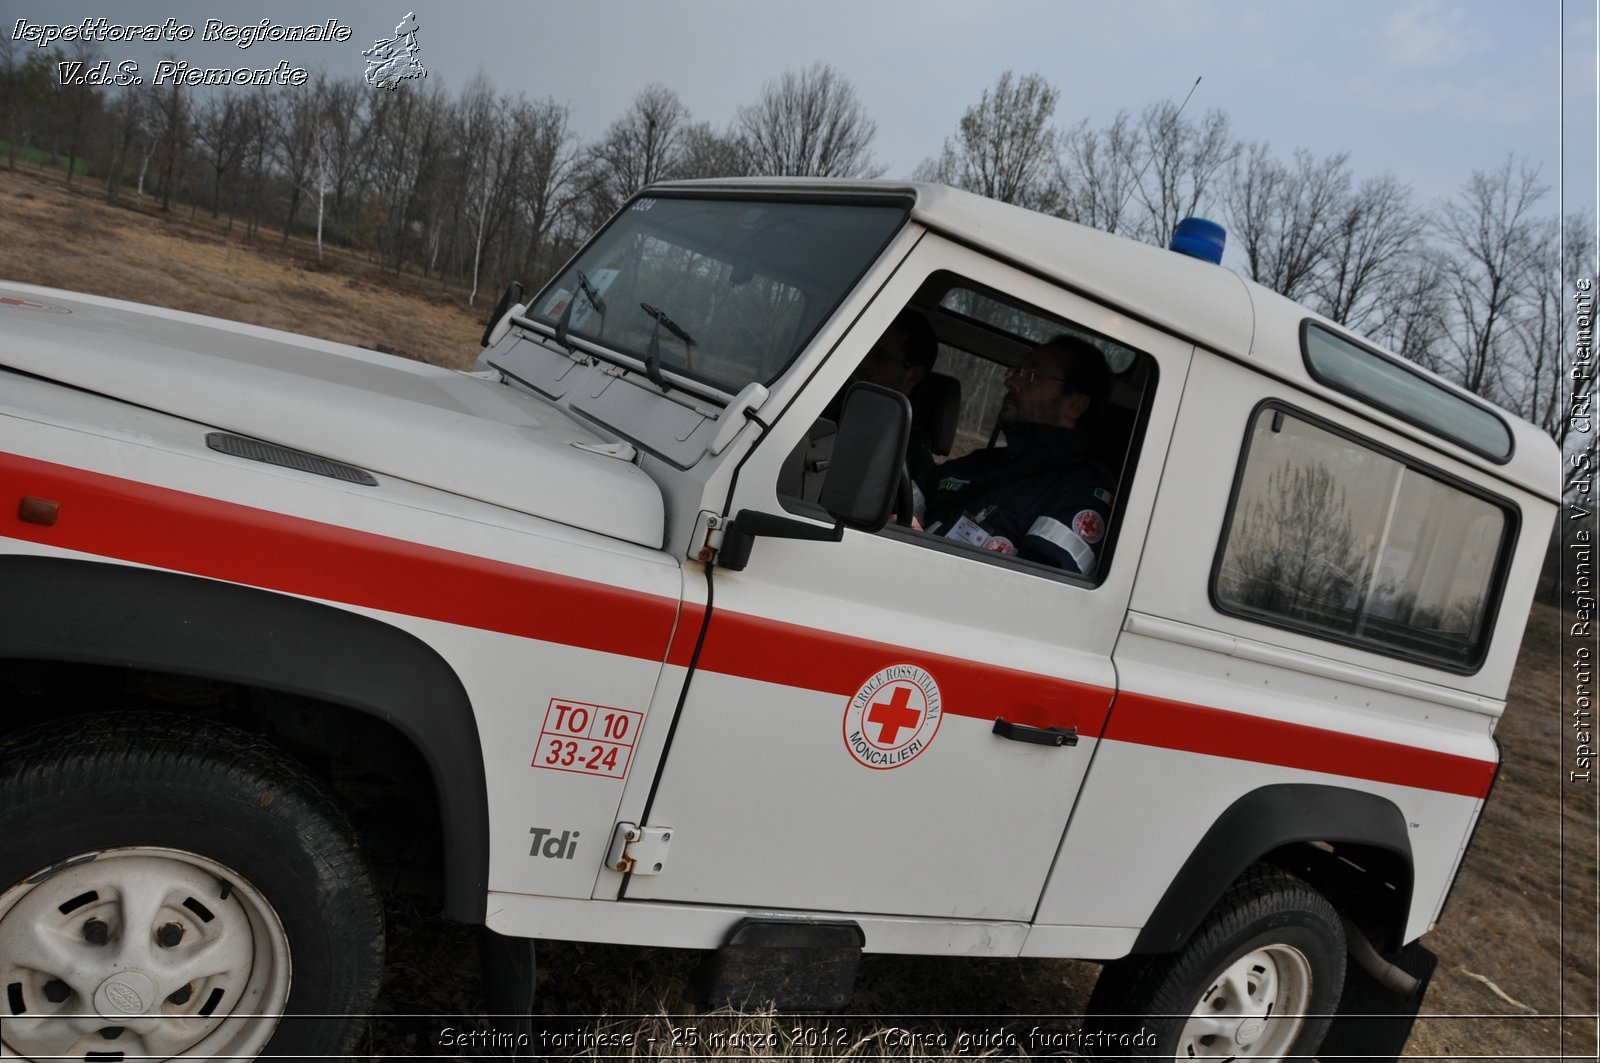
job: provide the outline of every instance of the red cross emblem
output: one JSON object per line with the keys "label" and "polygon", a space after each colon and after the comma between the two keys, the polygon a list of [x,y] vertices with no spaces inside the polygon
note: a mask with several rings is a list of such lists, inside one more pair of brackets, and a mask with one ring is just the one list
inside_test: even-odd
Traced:
{"label": "red cross emblem", "polygon": [[902,766],[917,758],[935,737],[943,717],[942,697],[937,681],[927,670],[916,664],[904,663],[885,667],[863,682],[846,703],[843,721],[843,738],[850,755],[863,765],[874,770],[886,770]]}
{"label": "red cross emblem", "polygon": [[1101,539],[1105,530],[1104,521],[1096,511],[1086,509],[1076,514],[1072,522],[1072,529],[1085,543],[1093,544]]}
{"label": "red cross emblem", "polygon": [[867,721],[880,727],[877,742],[880,746],[891,747],[896,745],[899,732],[905,728],[915,728],[923,713],[909,706],[911,691],[909,687],[901,686],[894,690],[890,701],[873,703],[866,717]]}

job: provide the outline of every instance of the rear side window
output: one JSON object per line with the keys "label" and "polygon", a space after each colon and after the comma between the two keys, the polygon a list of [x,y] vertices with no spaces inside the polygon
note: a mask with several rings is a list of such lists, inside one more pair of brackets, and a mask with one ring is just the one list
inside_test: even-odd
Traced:
{"label": "rear side window", "polygon": [[1307,321],[1302,326],[1302,344],[1308,370],[1321,382],[1374,405],[1502,464],[1511,458],[1513,441],[1508,425],[1492,411],[1426,377],[1401,362],[1379,354]]}
{"label": "rear side window", "polygon": [[1221,610],[1393,656],[1410,658],[1464,672],[1480,663],[1515,519],[1508,508],[1393,453],[1368,445],[1270,404],[1258,410],[1251,427],[1214,574],[1213,601]]}

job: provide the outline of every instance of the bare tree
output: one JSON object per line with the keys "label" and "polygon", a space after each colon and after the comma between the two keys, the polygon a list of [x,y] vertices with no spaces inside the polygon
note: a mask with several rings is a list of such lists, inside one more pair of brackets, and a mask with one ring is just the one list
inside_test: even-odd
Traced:
{"label": "bare tree", "polygon": [[546,263],[548,244],[552,233],[565,219],[578,193],[578,140],[569,127],[569,111],[552,100],[536,104],[520,103],[512,115],[528,147],[515,181],[527,230],[523,259],[528,278],[542,278],[553,263]]}
{"label": "bare tree", "polygon": [[1439,207],[1438,230],[1446,255],[1445,285],[1458,328],[1452,332],[1444,367],[1449,376],[1472,392],[1494,399],[1500,382],[1497,375],[1516,333],[1518,305],[1528,291],[1541,246],[1541,221],[1533,212],[1547,191],[1535,170],[1508,159],[1498,171],[1475,171],[1458,193]]}
{"label": "bare tree", "polygon": [[758,102],[739,109],[736,122],[747,173],[774,176],[855,177],[875,176],[880,172],[871,158],[870,147],[877,131],[848,80],[829,65],[818,63],[803,71],[786,70],[777,80],[767,83]]}
{"label": "bare tree", "polygon": [[496,193],[505,162],[504,123],[503,108],[486,76],[480,70],[467,84],[452,114],[452,132],[456,143],[463,205],[470,215],[472,250],[471,260],[472,286],[469,296],[469,306],[475,300],[485,232],[492,198]]}
{"label": "bare tree", "polygon": [[1300,299],[1314,284],[1333,251],[1333,233],[1345,211],[1350,181],[1344,153],[1319,159],[1305,150],[1296,150],[1292,167],[1270,156],[1266,145],[1255,143],[1236,158],[1227,198],[1231,231],[1244,254],[1250,278],[1289,298]]}
{"label": "bare tree", "polygon": [[98,60],[100,53],[93,45],[79,40],[73,46],[69,58],[59,63],[55,89],[61,132],[66,141],[67,167],[67,184],[72,183],[78,158],[90,125],[98,114],[102,103],[100,89],[79,81]]}
{"label": "bare tree", "polygon": [[277,159],[288,187],[289,199],[280,246],[286,245],[297,216],[302,197],[311,184],[313,172],[317,167],[320,100],[318,95],[322,84],[321,78],[310,86],[302,86],[281,97],[282,103],[274,144]]}
{"label": "bare tree", "polygon": [[414,221],[421,229],[420,207],[431,204],[435,208],[458,191],[447,187],[448,157],[441,149],[441,142],[446,140],[448,107],[439,88],[432,87],[423,91],[384,92],[374,95],[371,142],[374,153],[375,197],[382,214],[381,241],[390,255],[396,274],[405,266]]}
{"label": "bare tree", "polygon": [[278,109],[272,101],[277,97],[257,93],[245,95],[241,113],[241,140],[244,144],[240,169],[245,183],[250,210],[250,220],[247,227],[247,237],[254,238],[259,228],[266,195],[266,187],[272,150],[277,138]]}
{"label": "bare tree", "polygon": [[1182,118],[1182,107],[1168,102],[1150,106],[1136,119],[1122,111],[1105,130],[1092,130],[1082,123],[1063,138],[1058,213],[1074,221],[1166,246],[1179,220],[1218,206],[1219,189],[1240,149],[1231,136],[1226,115],[1213,110],[1197,121]]}
{"label": "bare tree", "polygon": [[[155,106],[156,135],[154,139],[154,149],[161,182],[161,211],[170,211],[179,175],[182,171],[191,135],[191,125],[187,101],[189,94],[183,90],[177,82],[173,82],[157,99]],[[141,197],[143,180],[141,175]]]}
{"label": "bare tree", "polygon": [[[138,145],[148,145],[146,93],[125,88],[114,99],[108,111],[108,126],[114,132],[107,171],[106,195],[108,201],[115,201],[127,161]],[[147,147],[143,154],[148,158]]]}
{"label": "bare tree", "polygon": [[1060,94],[1036,73],[1017,78],[1008,69],[991,89],[985,89],[979,102],[965,110],[954,136],[946,139],[940,156],[920,166],[918,176],[972,191],[992,199],[1042,211],[1054,210],[1058,197],[1056,182],[1059,166],[1060,134],[1050,125]]}
{"label": "bare tree", "polygon": [[1285,462],[1267,475],[1265,484],[1249,493],[1222,564],[1221,581],[1225,595],[1235,602],[1284,615],[1335,623],[1349,622],[1345,603],[1360,588],[1354,575],[1360,568],[1360,552],[1346,492],[1337,472],[1321,461],[1302,465]]}
{"label": "bare tree", "polygon": [[745,160],[736,132],[718,133],[706,122],[698,122],[685,127],[682,140],[682,149],[673,176],[685,179],[747,176]]}
{"label": "bare tree", "polygon": [[1063,156],[1057,182],[1061,197],[1059,213],[1068,219],[1113,233],[1124,227],[1124,216],[1139,174],[1140,145],[1129,115],[1122,111],[1105,130],[1091,130],[1084,121],[1063,137]]}
{"label": "bare tree", "polygon": [[1145,209],[1138,231],[1142,237],[1165,247],[1179,221],[1212,203],[1215,183],[1225,176],[1239,149],[1231,135],[1229,120],[1222,111],[1212,110],[1195,123],[1183,119],[1178,106],[1165,102],[1145,109],[1137,126],[1141,151],[1140,172],[1143,176],[1136,181],[1135,197]]}
{"label": "bare tree", "polygon": [[673,90],[658,83],[647,87],[636,96],[628,109],[589,150],[588,159],[597,217],[607,216],[638,189],[658,180],[673,176],[682,158],[689,116],[688,110]]}
{"label": "bare tree", "polygon": [[209,97],[199,107],[195,122],[195,137],[205,149],[205,161],[212,174],[211,217],[216,218],[219,213],[221,195],[225,176],[231,175],[241,159],[245,147],[243,124],[243,103],[239,96],[232,93],[222,93]]}
{"label": "bare tree", "polygon": [[1408,360],[1435,372],[1446,373],[1446,349],[1453,316],[1445,290],[1446,266],[1436,250],[1429,248],[1408,254],[1390,282],[1375,293],[1368,335]]}
{"label": "bare tree", "polygon": [[19,146],[18,130],[26,104],[23,94],[23,77],[26,64],[19,57],[18,47],[8,32],[0,27],[0,139],[5,139],[7,146],[8,168],[15,170],[16,152]]}
{"label": "bare tree", "polygon": [[513,178],[522,168],[530,127],[513,119],[511,100],[496,97],[486,78],[480,76],[471,81],[458,107],[457,124],[461,131],[460,170],[467,209],[471,212],[471,288],[468,295],[468,305],[475,303],[487,247],[501,248],[515,203]]}
{"label": "bare tree", "polygon": [[1372,323],[1384,293],[1404,281],[1408,259],[1419,251],[1421,238],[1428,223],[1427,215],[1412,203],[1409,190],[1390,174],[1364,181],[1353,195],[1346,199],[1329,235],[1324,269],[1314,283],[1312,305],[1322,313],[1354,330],[1364,330]]}
{"label": "bare tree", "polygon": [[1593,219],[1585,213],[1571,214],[1564,220],[1565,238],[1555,218],[1537,226],[1525,300],[1507,347],[1508,362],[1500,367],[1502,398],[1513,411],[1544,429],[1559,446],[1564,446],[1574,429],[1575,405],[1568,397],[1568,388],[1576,383],[1573,372],[1577,351],[1573,297],[1579,278],[1594,279]]}
{"label": "bare tree", "polygon": [[358,176],[366,165],[367,138],[371,127],[366,119],[365,102],[368,96],[358,78],[346,78],[324,83],[322,90],[319,142],[327,166],[335,219],[343,221],[351,208]]}

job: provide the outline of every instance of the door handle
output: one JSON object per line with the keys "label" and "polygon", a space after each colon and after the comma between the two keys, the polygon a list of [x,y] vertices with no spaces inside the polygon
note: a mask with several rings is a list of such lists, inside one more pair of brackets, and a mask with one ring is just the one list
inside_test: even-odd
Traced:
{"label": "door handle", "polygon": [[1002,717],[995,720],[992,733],[1006,739],[1010,740],[1057,747],[1064,746],[1076,746],[1079,738],[1076,727],[1065,728],[1053,727],[1043,728],[1009,722]]}

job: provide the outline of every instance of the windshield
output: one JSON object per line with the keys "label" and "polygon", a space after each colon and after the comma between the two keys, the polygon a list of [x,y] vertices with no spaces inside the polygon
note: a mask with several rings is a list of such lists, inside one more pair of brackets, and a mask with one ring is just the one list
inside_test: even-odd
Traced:
{"label": "windshield", "polygon": [[792,199],[696,198],[661,195],[634,201],[532,302],[529,317],[556,328],[571,303],[567,333],[706,382],[733,394],[752,381],[768,384],[781,374],[898,230],[909,212],[901,204],[796,202]]}

